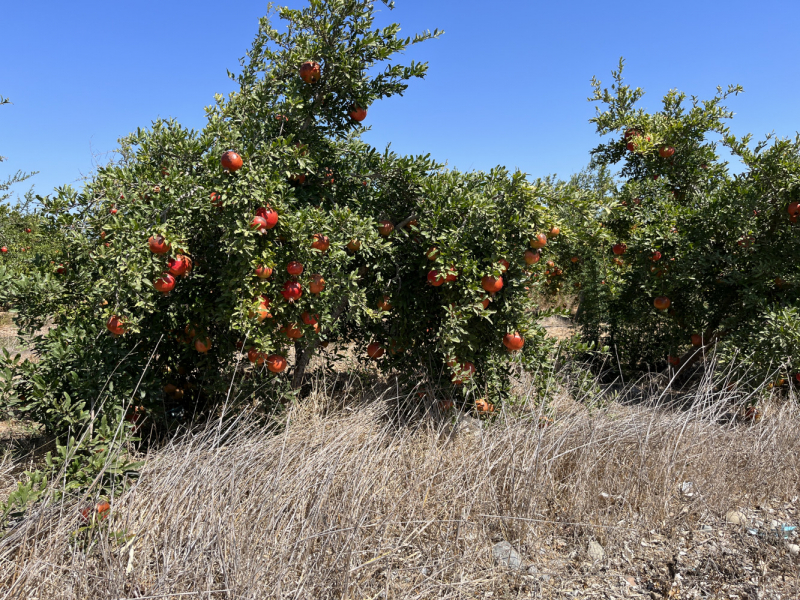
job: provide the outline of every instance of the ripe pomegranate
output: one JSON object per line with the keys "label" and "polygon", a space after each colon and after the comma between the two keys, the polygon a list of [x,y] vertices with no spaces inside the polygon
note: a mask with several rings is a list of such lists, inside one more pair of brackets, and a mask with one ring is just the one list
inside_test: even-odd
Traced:
{"label": "ripe pomegranate", "polygon": [[675,153],[675,149],[673,147],[665,146],[660,146],[658,150],[659,156],[663,158],[669,158]]}
{"label": "ripe pomegranate", "polygon": [[263,217],[257,215],[253,217],[253,218],[250,224],[251,228],[259,232],[264,232],[267,228],[267,220]]}
{"label": "ripe pomegranate", "polygon": [[502,273],[505,273],[508,269],[510,267],[510,263],[506,259],[500,258],[502,259],[497,260],[501,267],[500,269]]}
{"label": "ripe pomegranate", "polygon": [[362,121],[366,118],[367,114],[367,109],[359,107],[354,107],[352,111],[349,114],[350,118],[358,122]]}
{"label": "ripe pomegranate", "polygon": [[272,275],[273,269],[265,265],[261,264],[254,271],[256,276],[261,279],[266,279]]}
{"label": "ripe pomegranate", "polygon": [[155,236],[151,236],[148,240],[149,248],[152,253],[157,254],[164,254],[170,251],[170,246],[160,234]]}
{"label": "ripe pomegranate", "polygon": [[377,229],[382,237],[387,237],[391,234],[394,229],[394,225],[390,221],[384,220],[380,221],[380,225]]}
{"label": "ripe pomegranate", "polygon": [[303,174],[294,174],[289,177],[289,181],[292,185],[297,186],[305,184],[306,176]]}
{"label": "ripe pomegranate", "polygon": [[287,362],[286,358],[280,355],[274,354],[268,356],[266,360],[268,371],[275,373],[280,373],[284,371],[287,366]]}
{"label": "ripe pomegranate", "polygon": [[555,237],[559,235],[560,233],[560,228],[556,226],[554,226],[550,229],[549,233],[549,237]]}
{"label": "ripe pomegranate", "polygon": [[481,301],[481,303],[484,309],[487,309],[491,301],[491,298],[488,296]]}
{"label": "ripe pomegranate", "polygon": [[311,326],[318,324],[319,315],[317,314],[312,315],[307,312],[303,312],[301,315],[301,318],[304,324]]}
{"label": "ripe pomegranate", "polygon": [[529,245],[534,249],[538,249],[543,247],[547,245],[547,238],[546,234],[542,233],[538,233],[534,239],[530,240]]}
{"label": "ripe pomegranate", "polygon": [[691,344],[694,346],[701,346],[702,344],[702,336],[699,334],[692,334],[690,338],[691,340]]}
{"label": "ripe pomegranate", "polygon": [[474,373],[477,371],[473,363],[467,361],[459,367],[459,372],[452,376],[452,382],[456,385],[462,385],[465,381],[469,381]]}
{"label": "ripe pomegranate", "polygon": [[230,151],[226,151],[222,156],[220,160],[221,166],[225,169],[231,172],[234,172],[241,168],[243,164],[242,158],[236,152]]}
{"label": "ripe pomegranate", "polygon": [[285,300],[291,303],[298,299],[302,296],[302,287],[300,283],[292,281],[286,281],[283,286],[281,293]]}
{"label": "ripe pomegranate", "polygon": [[110,214],[115,215],[116,215],[118,211],[116,207],[114,207],[109,210]]}
{"label": "ripe pomegranate", "polygon": [[330,241],[328,237],[324,235],[320,234],[313,234],[313,241],[311,247],[318,250],[323,253],[327,251],[330,246]]}
{"label": "ripe pomegranate", "polygon": [[[269,310],[270,302],[270,298],[262,298],[262,299],[258,306],[257,313],[257,318],[260,323],[267,319],[271,319],[272,315]],[[252,312],[250,316],[252,317]]]}
{"label": "ripe pomegranate", "polygon": [[796,216],[800,214],[800,202],[790,202],[787,208],[787,211],[790,216]]}
{"label": "ripe pomegranate", "polygon": [[570,259],[572,263],[576,263],[579,262],[579,257],[575,256],[574,256]]}
{"label": "ripe pomegranate", "polygon": [[295,276],[302,274],[304,268],[303,264],[297,261],[292,261],[287,264],[286,270],[290,275]]}
{"label": "ripe pomegranate", "polygon": [[453,266],[451,266],[448,270],[448,272],[445,278],[446,283],[447,282],[451,282],[456,281],[458,275]]}
{"label": "ripe pomegranate", "polygon": [[541,257],[541,255],[539,251],[526,250],[524,254],[524,258],[525,262],[529,265],[538,263]]}
{"label": "ripe pomegranate", "polygon": [[154,286],[157,291],[167,294],[174,289],[176,282],[174,276],[168,273],[164,273],[160,278],[154,281]]}
{"label": "ripe pomegranate", "polygon": [[170,274],[174,276],[182,276],[191,270],[191,260],[184,255],[178,254],[175,258],[168,261],[168,269]]}
{"label": "ripe pomegranate", "polygon": [[479,413],[483,414],[487,413],[494,412],[495,406],[483,398],[475,400],[475,404],[476,410]]}
{"label": "ripe pomegranate", "polygon": [[675,356],[669,355],[668,358],[668,363],[674,367],[676,367],[680,365],[680,358]]}
{"label": "ripe pomegranate", "polygon": [[612,252],[616,255],[622,255],[626,252],[627,248],[627,245],[623,243],[617,243],[612,246]]}
{"label": "ripe pomegranate", "polygon": [[9,252],[8,251],[8,248],[6,246],[2,246],[1,248],[0,246],[0,252],[5,253]]}
{"label": "ripe pomegranate", "polygon": [[669,308],[671,304],[670,299],[664,296],[661,296],[654,299],[654,307],[659,310],[665,310]]}
{"label": "ripe pomegranate", "polygon": [[264,364],[265,358],[265,354],[259,351],[255,348],[251,347],[248,351],[247,355],[248,359],[251,364],[257,364],[260,366]]}
{"label": "ripe pomegranate", "polygon": [[495,293],[501,290],[503,286],[503,282],[502,278],[496,278],[490,275],[487,275],[482,278],[481,283],[482,288],[487,292],[491,294]]}
{"label": "ripe pomegranate", "polygon": [[426,253],[426,256],[428,260],[434,261],[438,258],[439,254],[438,248],[434,247],[430,247]]}
{"label": "ripe pomegranate", "polygon": [[390,302],[390,297],[385,295],[381,298],[383,299],[378,302],[377,306],[381,311],[388,312],[392,310],[392,305]]}
{"label": "ripe pomegranate", "polygon": [[215,191],[210,193],[210,198],[211,204],[216,208],[222,208],[222,198],[220,193]]}
{"label": "ripe pomegranate", "polygon": [[287,337],[291,339],[297,339],[302,338],[304,334],[301,328],[297,327],[297,324],[291,323],[282,328],[282,330]]}
{"label": "ripe pomegranate", "polygon": [[427,280],[429,284],[435,287],[441,286],[445,281],[446,277],[437,270],[430,270],[427,275]]}
{"label": "ripe pomegranate", "polygon": [[[625,131],[624,137],[627,142],[626,145],[627,150],[631,152],[635,152],[638,148],[639,142],[638,138],[643,135],[642,131],[638,129],[630,129]],[[647,136],[645,140],[650,141],[650,136]]]}
{"label": "ripe pomegranate", "polygon": [[376,360],[383,356],[384,350],[380,344],[376,342],[372,342],[374,343],[369,344],[367,348],[367,353],[370,358]]}
{"label": "ripe pomegranate", "polygon": [[26,227],[25,232],[29,234],[32,232],[32,229],[28,228],[27,229]]}
{"label": "ripe pomegranate", "polygon": [[301,66],[299,72],[300,77],[305,83],[314,84],[320,80],[321,74],[321,68],[318,62],[312,61],[305,61]]}
{"label": "ripe pomegranate", "polygon": [[550,260],[551,261],[547,261],[546,266],[552,269],[555,265],[554,261]]}
{"label": "ripe pomegranate", "polygon": [[56,273],[58,274],[62,274],[65,272],[65,268],[63,264],[59,264],[57,268],[56,269]]}
{"label": "ripe pomegranate", "polygon": [[111,333],[115,335],[120,335],[124,334],[127,330],[122,319],[116,315],[112,315],[108,320],[106,326]]}
{"label": "ripe pomegranate", "polygon": [[278,223],[279,217],[278,213],[270,207],[261,207],[256,210],[256,216],[262,217],[266,223],[266,229],[271,229],[275,227]]}
{"label": "ripe pomegranate", "polygon": [[521,350],[524,344],[524,338],[517,332],[505,334],[503,338],[503,345],[511,352],[515,352]]}
{"label": "ripe pomegranate", "polygon": [[361,242],[358,240],[354,239],[347,243],[347,249],[351,251],[352,252],[357,252],[361,247]]}
{"label": "ripe pomegranate", "polygon": [[211,339],[207,337],[204,339],[197,338],[194,343],[194,346],[197,352],[201,353],[205,353],[209,351],[211,347]]}
{"label": "ripe pomegranate", "polygon": [[657,261],[661,259],[662,257],[662,255],[660,251],[655,251],[650,258],[651,261]]}
{"label": "ripe pomegranate", "polygon": [[309,289],[311,293],[317,295],[321,293],[325,288],[326,283],[322,275],[318,274],[311,275],[311,281],[309,285]]}

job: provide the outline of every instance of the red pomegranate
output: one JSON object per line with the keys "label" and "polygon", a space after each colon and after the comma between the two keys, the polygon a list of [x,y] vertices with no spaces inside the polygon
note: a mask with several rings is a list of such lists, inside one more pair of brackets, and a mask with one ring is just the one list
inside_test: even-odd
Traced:
{"label": "red pomegranate", "polygon": [[303,264],[297,261],[292,261],[288,263],[286,270],[290,275],[295,276],[302,274],[304,268]]}
{"label": "red pomegranate", "polygon": [[349,114],[350,118],[358,122],[362,121],[366,118],[367,114],[367,109],[359,107],[354,107],[352,111]]}
{"label": "red pomegranate", "polygon": [[264,232],[267,228],[267,220],[263,217],[257,215],[253,217],[253,218],[250,224],[251,228],[259,232]]}
{"label": "red pomegranate", "polygon": [[152,253],[157,254],[164,254],[170,251],[170,245],[166,241],[163,236],[159,235],[151,236],[148,240],[149,248]]}
{"label": "red pomegranate", "polygon": [[459,373],[452,376],[452,382],[456,385],[461,385],[472,377],[476,371],[474,364],[468,361],[459,366]]}
{"label": "red pomegranate", "polygon": [[534,238],[535,239],[530,240],[529,245],[534,249],[539,249],[547,245],[547,238],[546,234],[542,233],[538,233]]}
{"label": "red pomegranate", "polygon": [[115,335],[120,335],[124,334],[127,330],[122,319],[116,315],[112,315],[108,320],[106,326],[109,331]]}
{"label": "red pomegranate", "polygon": [[287,366],[287,362],[286,358],[280,355],[274,354],[268,356],[266,360],[268,371],[275,373],[280,373],[284,371]]}
{"label": "red pomegranate", "polygon": [[317,295],[321,293],[325,288],[326,283],[322,275],[318,274],[311,275],[311,281],[309,285],[309,289],[313,295]]}
{"label": "red pomegranate", "polygon": [[235,152],[230,150],[225,152],[222,156],[220,160],[221,166],[225,169],[231,172],[234,172],[241,168],[243,164],[242,158]]}
{"label": "red pomegranate", "polygon": [[254,271],[257,277],[261,279],[266,279],[272,275],[273,269],[265,265],[261,264]]}
{"label": "red pomegranate", "polygon": [[538,263],[541,258],[541,255],[539,251],[526,250],[524,254],[524,258],[525,262],[529,265]]}
{"label": "red pomegranate", "polygon": [[394,225],[390,221],[384,220],[380,221],[380,225],[377,229],[382,237],[387,237],[391,234],[394,229]]}
{"label": "red pomegranate", "polygon": [[654,307],[659,310],[665,310],[669,308],[671,304],[670,299],[664,296],[661,296],[654,299]]}
{"label": "red pomegranate", "polygon": [[302,285],[298,282],[290,281],[286,281],[283,286],[281,293],[285,300],[291,303],[298,299],[302,296]]}
{"label": "red pomegranate", "polygon": [[177,277],[186,274],[190,269],[190,260],[185,256],[180,254],[168,261],[168,269],[170,274]]}
{"label": "red pomegranate", "polygon": [[290,323],[282,329],[284,333],[288,338],[293,339],[297,339],[302,338],[304,334],[302,330],[294,323]]}
{"label": "red pomegranate", "polygon": [[369,344],[367,348],[367,353],[370,358],[376,360],[383,356],[384,350],[381,345],[376,342],[372,342],[374,343]]}
{"label": "red pomegranate", "polygon": [[320,80],[321,74],[321,68],[318,62],[312,61],[305,61],[301,66],[299,72],[300,77],[305,83],[314,84]]}
{"label": "red pomegranate", "polygon": [[320,251],[324,253],[329,249],[330,245],[330,241],[328,237],[322,234],[314,234],[312,243],[311,247]]}
{"label": "red pomegranate", "polygon": [[248,351],[247,356],[250,363],[254,364],[263,365],[265,358],[265,353],[258,351],[256,348],[252,347]]}
{"label": "red pomegranate", "polygon": [[491,294],[495,293],[501,290],[503,286],[503,282],[502,278],[496,278],[490,275],[487,275],[482,278],[481,283],[482,288],[487,292]]}
{"label": "red pomegranate", "polygon": [[158,279],[154,281],[154,286],[157,291],[167,294],[174,289],[176,282],[174,276],[168,273],[165,273]]}
{"label": "red pomegranate", "polygon": [[445,275],[436,270],[430,270],[427,275],[427,280],[429,284],[435,287],[439,287],[444,283],[446,279]]}
{"label": "red pomegranate", "polygon": [[524,338],[517,332],[512,333],[507,333],[503,338],[503,343],[506,348],[511,352],[515,352],[521,350],[524,345]]}

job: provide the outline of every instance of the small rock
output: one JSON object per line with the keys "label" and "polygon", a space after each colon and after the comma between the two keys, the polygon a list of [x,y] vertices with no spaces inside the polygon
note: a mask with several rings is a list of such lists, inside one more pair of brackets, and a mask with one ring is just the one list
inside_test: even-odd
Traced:
{"label": "small rock", "polygon": [[630,577],[626,577],[626,584],[631,587],[636,587],[636,581],[634,577],[628,576]]}
{"label": "small rock", "polygon": [[422,569],[422,573],[424,576],[428,576],[430,574],[430,570],[426,567],[423,567]]}
{"label": "small rock", "polygon": [[725,518],[726,522],[736,525],[740,525],[743,526],[747,524],[747,520],[746,516],[742,513],[738,511],[733,510],[726,513]]}
{"label": "small rock", "polygon": [[788,548],[790,553],[796,555],[800,554],[800,545],[794,544],[788,544]]}
{"label": "small rock", "polygon": [[593,562],[597,562],[603,560],[605,557],[605,552],[603,548],[599,543],[594,540],[591,540],[588,546],[587,553],[589,557]]}
{"label": "small rock", "polygon": [[538,574],[538,570],[535,565],[532,564],[527,567],[527,573],[530,575],[536,575]]}
{"label": "small rock", "polygon": [[513,547],[508,541],[503,541],[494,545],[492,551],[493,557],[496,564],[515,570],[522,570],[522,557]]}
{"label": "small rock", "polygon": [[771,520],[770,523],[769,528],[773,530],[779,529],[778,528],[778,522],[775,520]]}
{"label": "small rock", "polygon": [[709,525],[706,524],[701,527],[701,531],[705,531],[708,532],[713,531],[713,528]]}

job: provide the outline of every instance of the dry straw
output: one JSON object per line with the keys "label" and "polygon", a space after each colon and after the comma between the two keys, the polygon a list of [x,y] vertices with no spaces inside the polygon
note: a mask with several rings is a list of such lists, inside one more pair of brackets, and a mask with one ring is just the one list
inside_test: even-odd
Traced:
{"label": "dry straw", "polygon": [[555,423],[541,428],[541,408],[531,405],[500,413],[492,424],[434,414],[422,417],[404,413],[405,399],[385,388],[383,398],[344,406],[319,387],[307,403],[289,410],[278,434],[245,417],[192,432],[151,453],[136,485],[113,501],[112,516],[95,530],[75,535],[80,524],[79,501],[67,499],[31,514],[0,542],[0,598],[466,598],[494,590],[498,597],[523,597],[528,575],[500,570],[492,563],[492,545],[507,539],[534,565],[554,535],[581,551],[590,539],[598,540],[610,555],[633,533],[657,529],[666,535],[680,523],[723,513],[731,507],[797,495],[800,418],[795,401],[771,407],[760,424],[746,424],[735,418],[735,393],[719,394],[707,380],[677,405],[665,407],[662,393],[632,403],[576,401],[563,394],[554,401]]}

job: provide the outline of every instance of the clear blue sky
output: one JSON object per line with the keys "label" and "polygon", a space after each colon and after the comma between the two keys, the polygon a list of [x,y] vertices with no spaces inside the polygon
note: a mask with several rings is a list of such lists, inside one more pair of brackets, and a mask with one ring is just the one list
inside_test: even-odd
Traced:
{"label": "clear blue sky", "polygon": [[[647,90],[643,105],[656,109],[663,93],[673,87],[704,98],[713,94],[716,86],[740,82],[747,93],[732,100],[734,133],[793,135],[800,127],[800,2],[791,0],[665,1],[567,2],[444,0],[397,0],[397,9],[390,12],[381,3],[380,23],[399,21],[405,34],[438,27],[446,32],[441,38],[415,47],[405,58],[430,61],[428,78],[412,83],[405,96],[382,101],[369,109],[367,141],[381,148],[389,142],[400,153],[428,153],[461,169],[484,169],[501,164],[539,176],[555,173],[564,177],[582,168],[598,140],[589,121],[595,108],[587,102],[592,74],[607,82],[620,56],[627,58],[626,80]],[[0,178],[18,169],[41,171],[34,181],[38,194],[77,180],[104,161],[121,136],[160,117],[174,117],[188,127],[203,127],[203,107],[212,103],[213,93],[233,90],[225,69],[236,69],[266,9],[266,1],[104,1],[48,2],[9,2],[2,9],[3,42],[0,51],[0,95],[10,97],[15,105],[0,107],[0,154],[10,159],[0,165]]]}

